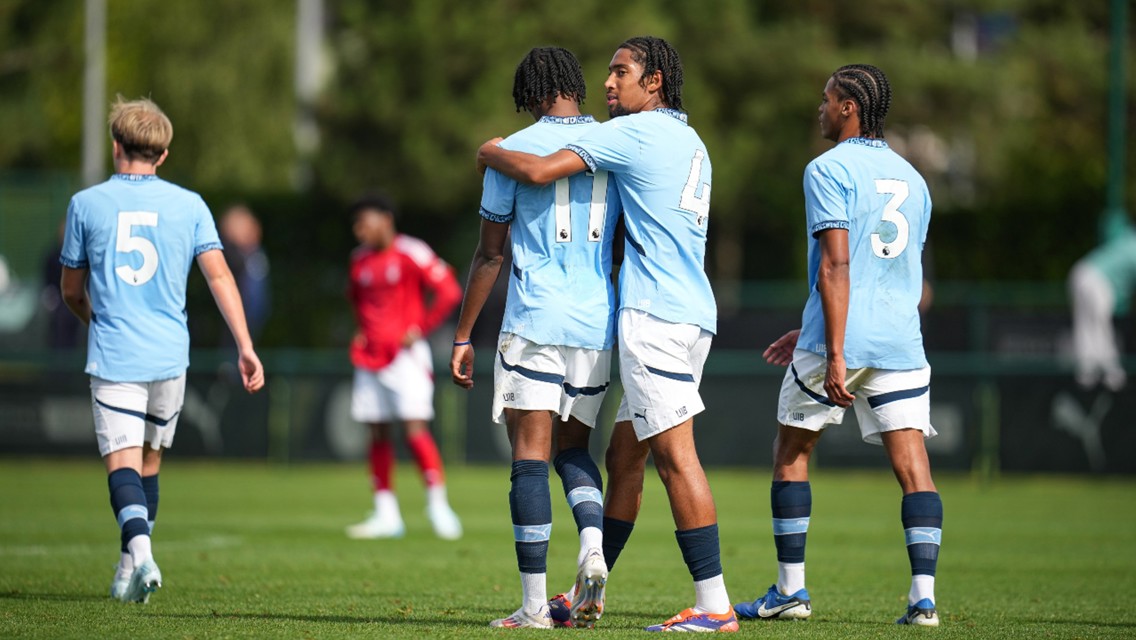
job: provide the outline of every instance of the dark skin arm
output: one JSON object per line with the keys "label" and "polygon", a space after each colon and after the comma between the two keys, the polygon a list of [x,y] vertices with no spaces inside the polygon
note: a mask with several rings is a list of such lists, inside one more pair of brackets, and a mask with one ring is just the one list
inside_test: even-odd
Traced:
{"label": "dark skin arm", "polygon": [[819,232],[818,237],[821,251],[817,287],[820,294],[825,323],[825,331],[827,366],[824,388],[829,399],[841,407],[851,406],[854,397],[845,387],[846,366],[843,352],[850,293],[848,233],[847,229],[829,229]]}
{"label": "dark skin arm", "polygon": [[[482,219],[481,223],[479,243],[474,253],[453,342],[468,342],[475,323],[499,275],[503,260],[503,253],[507,239],[510,225]],[[451,374],[453,383],[468,390],[473,387],[474,347],[469,344],[453,346],[451,358]]]}
{"label": "dark skin arm", "polygon": [[538,156],[522,152],[506,150],[497,145],[502,138],[495,138],[486,142],[479,148],[477,158],[477,168],[479,173],[484,174],[486,167],[490,167],[521,183],[542,186],[585,170],[587,166],[578,154],[568,150],[560,150],[546,156]]}
{"label": "dark skin arm", "polygon": [[62,299],[71,312],[85,324],[89,325],[91,318],[91,304],[86,290],[86,286],[89,270],[85,268],[75,269],[63,266],[60,286]]}
{"label": "dark skin arm", "polygon": [[795,329],[788,332],[776,340],[767,347],[763,353],[763,356],[768,363],[780,366],[788,366],[792,361],[794,352],[800,333],[800,329]]}

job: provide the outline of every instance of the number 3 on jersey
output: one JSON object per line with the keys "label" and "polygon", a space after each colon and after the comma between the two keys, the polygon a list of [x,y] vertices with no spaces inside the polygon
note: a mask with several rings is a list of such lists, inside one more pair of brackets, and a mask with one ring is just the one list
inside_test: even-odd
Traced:
{"label": "number 3 on jersey", "polygon": [[139,252],[142,257],[142,265],[138,270],[128,265],[118,266],[115,271],[119,278],[128,284],[138,287],[152,279],[158,269],[159,259],[156,248],[152,242],[146,238],[132,235],[131,231],[134,226],[145,226],[156,227],[158,222],[158,214],[153,212],[132,211],[128,212],[119,212],[117,229],[116,252],[127,253]]}
{"label": "number 3 on jersey", "polygon": [[[606,212],[606,205],[608,178],[608,171],[597,171],[594,175],[590,200],[587,242],[601,242]],[[558,243],[572,242],[571,206],[569,178],[563,178],[555,181],[554,186],[555,190],[554,201],[556,227],[555,238]]]}
{"label": "number 3 on jersey", "polygon": [[909,222],[899,208],[909,196],[909,188],[907,182],[901,180],[887,179],[877,179],[875,182],[878,194],[892,194],[885,207],[881,219],[896,225],[896,236],[892,241],[888,242],[883,241],[878,231],[871,234],[870,238],[873,253],[877,256],[886,259],[893,259],[899,256],[907,248],[909,237]]}

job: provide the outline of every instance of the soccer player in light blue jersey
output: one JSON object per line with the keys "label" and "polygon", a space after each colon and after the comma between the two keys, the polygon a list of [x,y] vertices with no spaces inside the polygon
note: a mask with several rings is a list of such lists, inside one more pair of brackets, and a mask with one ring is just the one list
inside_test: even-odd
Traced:
{"label": "soccer player in light blue jersey", "polygon": [[153,557],[151,537],[159,500],[159,473],[162,450],[171,446],[184,397],[189,343],[185,307],[187,276],[195,258],[231,331],[239,351],[239,367],[246,390],[251,393],[263,387],[263,368],[253,349],[238,291],[225,261],[212,216],[199,195],[157,178],[156,169],[164,162],[173,133],[171,123],[157,105],[147,99],[126,102],[119,97],[109,116],[115,174],[107,181],[77,193],[70,202],[60,263],[64,264],[60,287],[65,304],[89,327],[86,373],[90,374],[95,428],[100,451],[106,465],[111,504],[121,531],[121,554],[110,595],[125,602],[148,602],[149,594],[161,586],[162,575]]}
{"label": "soccer player in light blue jersey", "polygon": [[634,37],[619,45],[610,63],[605,88],[610,120],[559,151],[545,155],[522,153],[489,141],[479,149],[479,167],[486,165],[526,184],[547,184],[584,171],[608,171],[617,185],[624,213],[626,247],[620,278],[618,334],[622,383],[625,391],[608,452],[609,487],[604,520],[604,554],[610,570],[627,540],[639,509],[646,458],[650,452],[669,495],[679,545],[695,584],[696,604],[648,631],[734,631],[738,627],[723,580],[715,504],[695,447],[692,418],[705,408],[697,390],[716,324],[716,303],[703,267],[712,180],[709,153],[682,110],[682,65],[676,50],[660,37]]}
{"label": "soccer player in light blue jersey", "polygon": [[809,294],[799,330],[791,331],[770,345],[764,355],[770,363],[789,366],[781,388],[771,498],[774,537],[779,567],[778,581],[754,601],[734,605],[739,618],[802,619],[812,615],[811,601],[805,586],[804,554],[812,503],[807,462],[826,425],[841,423],[847,406],[854,406],[864,441],[883,445],[903,492],[901,512],[912,576],[907,609],[897,623],[937,627],[934,586],[942,523],[942,504],[932,479],[924,439],[936,435],[929,418],[930,369],[924,355],[918,308],[923,286],[921,255],[930,222],[931,202],[925,181],[909,163],[890,149],[882,133],[892,91],[883,71],[870,65],[851,65],[840,68],[827,80],[819,110],[821,135],[837,145],[807,165],[804,176],[808,249]]}
{"label": "soccer player in light blue jersey", "polygon": [[[453,382],[466,389],[473,387],[474,349],[469,340],[473,326],[501,270],[504,249],[511,229],[512,256],[507,301],[495,358],[493,420],[506,423],[513,452],[510,501],[523,594],[523,604],[513,615],[491,622],[496,627],[593,626],[603,612],[607,568],[602,549],[603,508],[601,475],[588,450],[588,440],[609,383],[614,332],[615,296],[612,281],[612,240],[619,214],[619,195],[607,171],[577,173],[541,187],[522,184],[492,169],[484,175],[479,246],[475,251],[454,342],[451,364]],[[587,90],[578,61],[568,50],[555,47],[533,48],[517,66],[513,92],[517,110],[527,110],[537,122],[501,142],[507,148],[537,153],[551,153],[599,126],[592,117],[579,112]],[[546,582],[546,558],[552,518],[547,466],[555,442],[554,462],[577,525],[580,541],[577,578],[572,590],[548,601]]]}

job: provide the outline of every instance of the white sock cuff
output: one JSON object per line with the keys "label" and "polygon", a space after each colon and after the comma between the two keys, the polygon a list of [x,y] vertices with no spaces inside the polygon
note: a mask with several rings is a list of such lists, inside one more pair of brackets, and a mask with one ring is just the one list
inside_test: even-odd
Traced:
{"label": "white sock cuff", "polygon": [[929,575],[917,574],[912,576],[911,588],[909,592],[909,605],[914,604],[923,599],[930,599],[933,603],[935,600],[934,591],[935,577]]}
{"label": "white sock cuff", "polygon": [[724,581],[724,576],[721,574],[707,579],[694,582],[696,601],[695,608],[709,613],[720,614],[728,612],[731,606]]}
{"label": "white sock cuff", "polygon": [[578,563],[583,560],[586,553],[593,548],[602,548],[603,533],[598,527],[586,527],[579,532],[580,549],[578,557]]}

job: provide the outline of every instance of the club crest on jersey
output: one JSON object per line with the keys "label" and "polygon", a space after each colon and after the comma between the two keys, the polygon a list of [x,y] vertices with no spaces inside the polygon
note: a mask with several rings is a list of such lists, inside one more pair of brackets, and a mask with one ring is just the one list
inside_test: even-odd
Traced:
{"label": "club crest on jersey", "polygon": [[387,267],[386,274],[386,279],[389,284],[394,284],[398,282],[400,278],[401,272],[399,265],[395,264],[392,264]]}

